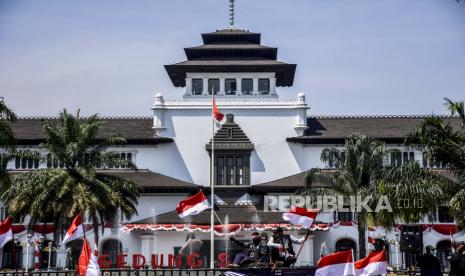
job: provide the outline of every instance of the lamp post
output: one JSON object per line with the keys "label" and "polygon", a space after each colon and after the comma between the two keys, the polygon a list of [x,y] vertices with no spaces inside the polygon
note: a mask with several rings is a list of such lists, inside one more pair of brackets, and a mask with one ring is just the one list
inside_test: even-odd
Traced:
{"label": "lamp post", "polygon": [[26,273],[29,269],[29,263],[30,265],[29,259],[30,249],[30,245],[32,236],[29,232],[26,237],[27,237],[26,244],[26,268],[25,266]]}
{"label": "lamp post", "polygon": [[51,240],[48,244],[48,266],[47,270],[50,271],[51,269],[51,264],[52,248],[52,243]]}

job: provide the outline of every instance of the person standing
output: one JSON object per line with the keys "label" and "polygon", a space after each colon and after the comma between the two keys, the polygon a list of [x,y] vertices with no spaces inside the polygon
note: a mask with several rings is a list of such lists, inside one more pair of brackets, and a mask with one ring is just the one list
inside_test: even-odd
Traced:
{"label": "person standing", "polygon": [[450,264],[450,269],[449,276],[460,276],[465,275],[465,242],[461,241],[463,242],[457,242],[455,245],[455,252],[450,255],[447,259],[449,260]]}
{"label": "person standing", "polygon": [[304,237],[300,238],[297,238],[291,235],[284,235],[283,229],[279,226],[274,232],[272,237],[268,240],[268,245],[272,250],[271,256],[273,262],[282,262],[284,267],[289,267],[294,264],[297,260],[295,256],[295,253],[293,249],[293,244],[302,244],[305,239]]}
{"label": "person standing", "polygon": [[419,257],[417,261],[417,266],[421,267],[420,268],[420,272],[422,276],[442,276],[440,263],[437,257],[433,255],[434,247],[429,245],[426,248],[426,253]]}

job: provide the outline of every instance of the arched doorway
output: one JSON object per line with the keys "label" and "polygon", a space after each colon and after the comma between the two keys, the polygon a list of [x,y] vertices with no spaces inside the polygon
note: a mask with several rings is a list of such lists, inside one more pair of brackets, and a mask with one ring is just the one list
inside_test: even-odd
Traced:
{"label": "arched doorway", "polygon": [[337,241],[335,246],[336,252],[338,252],[348,250],[353,250],[354,254],[354,259],[356,259],[357,252],[356,248],[356,244],[353,240],[349,239],[341,239]]}
{"label": "arched doorway", "polygon": [[449,271],[450,265],[448,259],[447,261],[447,257],[452,253],[451,245],[451,241],[449,240],[443,240],[439,242],[438,242],[436,246],[437,253],[437,257],[439,260],[441,264],[443,271]]}
{"label": "arched doorway", "polygon": [[41,269],[45,269],[49,267],[49,257],[50,259],[50,267],[56,267],[57,249],[56,245],[50,240],[44,240],[40,245],[40,251],[41,253],[39,259],[40,263],[40,267]]}
{"label": "arched doorway", "polygon": [[77,239],[71,241],[66,244],[66,258],[65,265],[68,269],[72,270],[76,269],[76,266],[78,262],[80,254],[81,254],[83,244],[83,240],[81,239]]}
{"label": "arched doorway", "polygon": [[22,255],[23,248],[14,243],[14,241],[10,241],[3,246],[2,261],[2,268],[5,269],[9,269],[20,268],[22,267],[23,259],[23,253]]}
{"label": "arched doorway", "polygon": [[118,254],[121,254],[122,250],[122,243],[117,239],[116,239],[111,238],[104,241],[103,241],[101,249],[101,254],[105,254],[108,255],[108,258],[111,262],[111,267],[116,269],[117,265],[117,258]]}

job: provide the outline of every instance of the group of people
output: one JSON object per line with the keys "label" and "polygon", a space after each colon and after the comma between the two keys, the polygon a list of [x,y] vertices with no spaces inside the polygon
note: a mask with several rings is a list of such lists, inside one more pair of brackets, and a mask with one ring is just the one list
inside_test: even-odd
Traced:
{"label": "group of people", "polygon": [[[416,265],[420,268],[420,272],[422,276],[442,276],[440,260],[432,253],[435,249],[431,246],[427,246],[425,254],[419,257]],[[465,242],[459,242],[455,244],[455,252],[448,256],[447,258],[450,264],[450,269],[449,276],[460,276],[465,275]]]}
{"label": "group of people", "polygon": [[253,232],[251,240],[246,242],[238,240],[230,236],[230,240],[241,247],[245,248],[245,252],[238,253],[235,257],[232,264],[229,266],[234,267],[241,267],[253,264],[269,265],[270,264],[278,266],[291,267],[297,260],[296,255],[293,248],[293,244],[299,244],[303,243],[305,238],[297,238],[291,235],[285,235],[283,229],[279,227],[274,231],[272,236],[269,239],[266,233]]}

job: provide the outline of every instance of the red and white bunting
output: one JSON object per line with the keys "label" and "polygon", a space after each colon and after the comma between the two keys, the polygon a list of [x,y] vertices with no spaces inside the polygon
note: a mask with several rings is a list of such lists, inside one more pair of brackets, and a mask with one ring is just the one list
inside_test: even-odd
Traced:
{"label": "red and white bunting", "polygon": [[311,229],[313,223],[319,212],[320,211],[316,209],[312,210],[308,210],[304,208],[300,207],[295,207],[290,210],[290,212],[285,213],[284,212],[282,216],[285,221],[289,221],[292,224],[297,225],[301,225],[309,229]]}
{"label": "red and white bunting", "polygon": [[7,242],[8,243],[11,240],[13,239],[12,223],[12,219],[9,217],[0,223],[0,248],[3,248]]}
{"label": "red and white bunting", "polygon": [[200,192],[191,197],[187,198],[188,199],[183,200],[177,205],[176,210],[179,215],[179,217],[184,218],[188,216],[194,215],[198,214],[207,209],[210,209],[210,205],[208,200],[205,196],[201,190]]}
{"label": "red and white bunting", "polygon": [[66,244],[66,243],[84,236],[84,229],[83,227],[81,214],[78,214],[73,220],[70,226],[67,231],[65,236],[62,242],[62,244]]}
{"label": "red and white bunting", "polygon": [[355,262],[356,275],[361,276],[380,275],[387,274],[386,255],[384,250],[374,252],[370,254],[365,258]]}
{"label": "red and white bunting", "polygon": [[354,266],[352,250],[345,251],[334,253],[321,258],[318,262],[316,271],[315,276],[355,276],[355,270]]}
{"label": "red and white bunting", "polygon": [[99,276],[100,274],[100,270],[98,262],[98,257],[94,251],[93,253],[91,247],[89,244],[87,240],[88,239],[84,239],[81,254],[79,258],[78,265],[78,269],[77,269],[80,276]]}

